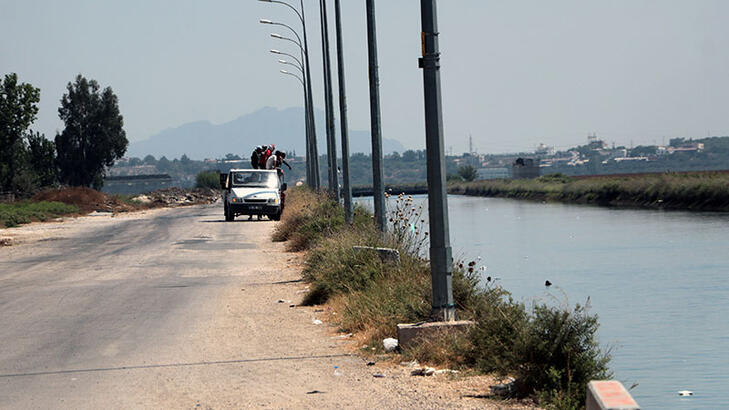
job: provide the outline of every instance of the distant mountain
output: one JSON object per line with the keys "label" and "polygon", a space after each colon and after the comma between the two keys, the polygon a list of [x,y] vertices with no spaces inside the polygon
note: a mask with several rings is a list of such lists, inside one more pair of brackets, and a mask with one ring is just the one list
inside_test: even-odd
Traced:
{"label": "distant mountain", "polygon": [[[282,110],[266,107],[226,123],[216,125],[206,121],[193,122],[165,130],[145,140],[131,143],[126,155],[130,157],[143,157],[150,154],[156,157],[179,158],[184,154],[192,159],[219,158],[230,152],[246,157],[255,145],[274,143],[279,150],[294,151],[299,155],[305,154],[304,114],[302,108],[288,108]],[[369,131],[349,131],[350,153],[362,152],[367,154],[371,153],[371,139]],[[318,150],[320,154],[326,154],[325,128],[323,111],[318,111],[316,117]],[[398,140],[383,138],[383,153],[388,154],[394,151],[403,152],[404,148]],[[341,153],[341,140],[339,134],[339,124],[337,124],[337,150]]]}

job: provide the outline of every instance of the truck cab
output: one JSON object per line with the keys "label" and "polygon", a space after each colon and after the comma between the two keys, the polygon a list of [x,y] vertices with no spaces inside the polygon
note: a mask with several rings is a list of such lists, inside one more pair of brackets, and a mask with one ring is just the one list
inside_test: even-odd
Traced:
{"label": "truck cab", "polygon": [[245,215],[254,216],[252,215],[267,216],[272,220],[280,220],[284,207],[285,196],[284,192],[287,188],[287,184],[283,182],[277,170],[247,169],[232,169],[226,174],[220,174],[220,181],[223,191],[224,213],[226,221],[233,221],[236,216]]}

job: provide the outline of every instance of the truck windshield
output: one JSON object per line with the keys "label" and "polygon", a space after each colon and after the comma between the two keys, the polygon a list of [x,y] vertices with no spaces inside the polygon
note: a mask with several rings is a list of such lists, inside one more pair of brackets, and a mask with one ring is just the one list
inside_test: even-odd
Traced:
{"label": "truck windshield", "polygon": [[246,171],[241,171],[232,173],[232,185],[235,187],[257,187],[274,189],[278,187],[278,178],[274,172]]}

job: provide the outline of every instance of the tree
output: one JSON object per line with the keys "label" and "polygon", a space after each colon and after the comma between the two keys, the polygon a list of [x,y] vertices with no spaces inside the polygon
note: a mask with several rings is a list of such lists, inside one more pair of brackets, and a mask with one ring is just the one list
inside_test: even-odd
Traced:
{"label": "tree", "polygon": [[123,126],[123,118],[119,110],[117,97],[109,86],[102,91],[95,80],[88,80],[79,74],[73,83],[69,82],[67,86],[68,93],[63,95],[58,115],[65,124],[65,129],[55,139],[61,181],[74,186],[92,186],[98,190],[102,185],[106,167],[112,166],[116,160],[122,157],[126,151],[128,143]]}
{"label": "tree", "polygon": [[157,161],[156,158],[152,155],[150,154],[146,156],[145,157],[143,160],[144,164],[147,165],[156,165]]}
{"label": "tree", "polygon": [[477,176],[477,169],[474,167],[470,165],[465,165],[467,166],[462,166],[458,168],[458,173],[461,178],[466,181],[474,181]]}
{"label": "tree", "polygon": [[0,190],[16,190],[14,180],[17,176],[17,172],[22,166],[25,150],[23,138],[27,130],[36,118],[38,111],[37,105],[40,100],[40,90],[27,83],[18,84],[17,73],[5,75],[4,81],[0,81]]}
{"label": "tree", "polygon": [[402,155],[403,162],[404,161],[414,161],[418,159],[418,155],[415,151],[411,150],[406,150]]}
{"label": "tree", "polygon": [[657,147],[655,146],[647,146],[639,145],[634,148],[630,150],[630,155],[634,157],[638,157],[651,155],[655,155],[657,152]]}
{"label": "tree", "polygon": [[28,163],[32,171],[36,174],[38,186],[48,186],[53,185],[57,182],[58,174],[56,164],[56,151],[54,142],[49,140],[42,134],[37,132],[31,133],[27,136],[28,146]]}
{"label": "tree", "polygon": [[167,156],[162,156],[157,162],[157,169],[160,171],[164,172],[168,171],[171,167],[171,162],[165,157]]}

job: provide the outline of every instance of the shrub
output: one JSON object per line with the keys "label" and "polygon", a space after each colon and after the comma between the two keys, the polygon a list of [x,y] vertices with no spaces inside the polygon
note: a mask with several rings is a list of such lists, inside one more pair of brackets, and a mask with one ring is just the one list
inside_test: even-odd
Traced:
{"label": "shrub", "polygon": [[469,182],[475,180],[477,176],[477,169],[474,167],[470,165],[465,165],[467,166],[461,166],[458,170],[458,175],[464,180]]}
{"label": "shrub", "polygon": [[217,171],[207,170],[209,171],[202,171],[196,175],[196,188],[203,188],[220,189],[220,181],[219,172]]}
{"label": "shrub", "polygon": [[[285,208],[281,221],[274,230],[272,239],[277,242],[288,241],[287,247],[289,251],[300,251],[310,249],[323,237],[331,234],[345,225],[343,208],[335,201],[330,199],[323,193],[318,194],[305,187],[298,187],[291,190],[287,196]],[[371,224],[371,215],[357,205],[354,210],[354,226],[360,228]]]}
{"label": "shrub", "polygon": [[475,348],[468,359],[483,371],[515,375],[519,383],[519,395],[524,396],[533,395],[541,404],[554,405],[560,408],[580,408],[584,402],[586,384],[591,380],[611,378],[608,366],[610,355],[600,349],[596,337],[598,326],[597,316],[588,314],[585,307],[578,305],[572,310],[540,304],[533,307],[529,314],[523,305],[502,297],[485,304],[477,316],[477,325],[471,333],[471,342]]}

